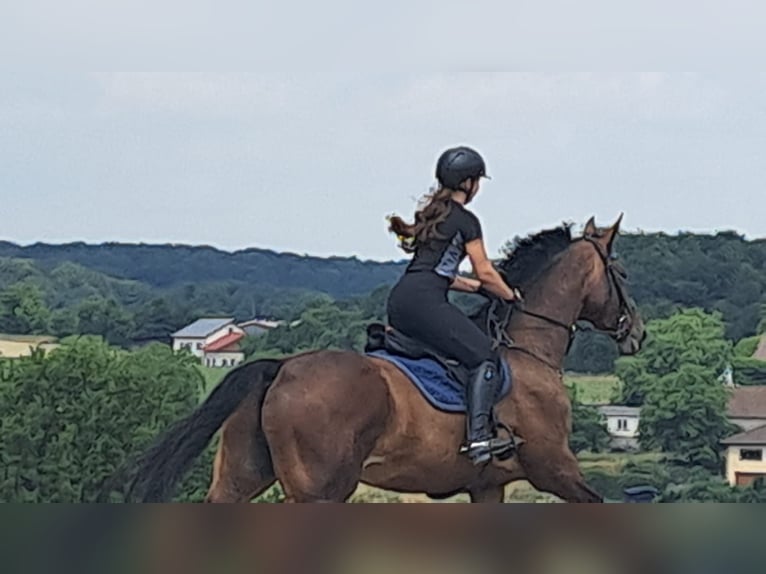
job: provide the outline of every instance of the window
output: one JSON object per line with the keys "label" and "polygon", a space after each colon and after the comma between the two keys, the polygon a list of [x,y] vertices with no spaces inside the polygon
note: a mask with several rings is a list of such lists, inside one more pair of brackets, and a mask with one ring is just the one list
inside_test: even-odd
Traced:
{"label": "window", "polygon": [[763,449],[740,449],[740,461],[763,461]]}
{"label": "window", "polygon": [[617,423],[617,430],[620,431],[627,431],[628,427],[628,423],[627,419],[618,419]]}
{"label": "window", "polygon": [[199,342],[197,344],[197,350],[202,349],[203,345],[203,343]]}

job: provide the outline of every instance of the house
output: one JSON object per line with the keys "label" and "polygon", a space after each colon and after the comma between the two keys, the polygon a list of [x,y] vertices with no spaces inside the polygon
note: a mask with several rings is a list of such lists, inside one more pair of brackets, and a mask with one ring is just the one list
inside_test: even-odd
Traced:
{"label": "house", "polygon": [[280,321],[274,321],[266,319],[253,319],[239,324],[239,327],[243,329],[248,335],[261,335],[277,327],[282,324]]}
{"label": "house", "polygon": [[212,367],[232,367],[244,362],[244,353],[240,346],[240,342],[245,336],[244,332],[234,331],[214,340],[203,347],[203,359],[205,366]]}
{"label": "house", "polygon": [[749,484],[756,478],[766,475],[766,459],[763,454],[766,449],[766,387],[762,386],[736,387],[730,398],[727,411],[730,421],[739,427],[742,432],[723,440],[721,444],[726,448],[726,478],[731,486],[743,486]]}
{"label": "house", "polygon": [[633,407],[608,405],[598,407],[599,412],[605,417],[606,421],[607,429],[612,439],[611,444],[612,448],[622,450],[639,450],[639,431],[638,433],[641,408],[637,407]]}
{"label": "house", "polygon": [[730,437],[722,441],[722,445],[726,447],[726,476],[728,483],[732,486],[745,486],[750,484],[757,478],[766,476],[766,458],[763,453],[766,449],[766,425],[764,425]]}
{"label": "house", "polygon": [[730,421],[744,431],[749,431],[757,428],[766,425],[766,386],[746,386],[744,387],[737,387],[733,390],[728,403],[727,413]]}
{"label": "house", "polygon": [[173,351],[187,349],[200,359],[204,365],[214,367],[224,367],[235,366],[244,360],[244,354],[239,346],[246,333],[242,328],[235,323],[234,318],[201,318],[171,335],[173,342]]}

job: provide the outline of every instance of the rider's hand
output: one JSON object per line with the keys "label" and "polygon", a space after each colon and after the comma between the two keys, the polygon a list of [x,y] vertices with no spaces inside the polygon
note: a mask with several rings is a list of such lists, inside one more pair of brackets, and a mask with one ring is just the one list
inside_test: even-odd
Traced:
{"label": "rider's hand", "polygon": [[506,303],[514,303],[521,302],[523,301],[523,297],[521,292],[518,288],[514,287],[511,290],[513,297],[509,299],[505,299]]}

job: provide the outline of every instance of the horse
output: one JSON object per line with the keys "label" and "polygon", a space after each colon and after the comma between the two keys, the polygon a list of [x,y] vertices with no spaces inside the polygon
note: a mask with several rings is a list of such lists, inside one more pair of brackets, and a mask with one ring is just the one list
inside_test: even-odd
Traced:
{"label": "horse", "polygon": [[505,485],[523,479],[540,491],[552,494],[567,502],[603,503],[603,497],[586,483],[569,445],[571,406],[563,378],[563,363],[579,323],[587,322],[592,329],[611,336],[623,356],[638,353],[645,338],[644,324],[626,287],[627,274],[612,252],[623,215],[610,227],[597,227],[593,217],[587,222],[581,236],[574,238],[569,224],[522,239],[498,267],[509,284],[521,286],[525,301],[512,312],[503,333],[512,343],[498,351],[512,373],[512,388],[495,406],[495,418],[520,439],[512,456],[476,467],[458,450],[465,433],[465,414],[441,411],[430,404],[402,371],[389,361],[355,351],[315,350],[280,359],[265,359],[246,363],[231,371],[193,413],[173,425],[135,462],[127,497],[134,502],[162,502],[172,498],[175,486],[220,429],[220,440],[214,463],[213,478],[205,503],[250,502],[279,480],[287,502],[346,502],[360,483],[400,493],[424,493],[436,501],[467,492],[472,503],[503,502]]}

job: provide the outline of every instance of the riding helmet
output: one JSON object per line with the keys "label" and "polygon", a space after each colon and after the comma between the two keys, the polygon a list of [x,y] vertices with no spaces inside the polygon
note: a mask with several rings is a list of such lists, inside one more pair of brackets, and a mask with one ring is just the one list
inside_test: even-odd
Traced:
{"label": "riding helmet", "polygon": [[486,167],[485,162],[481,155],[473,149],[465,146],[461,146],[446,150],[439,158],[437,162],[436,173],[436,177],[442,186],[451,189],[458,189],[461,183],[470,178],[488,177],[486,173]]}

